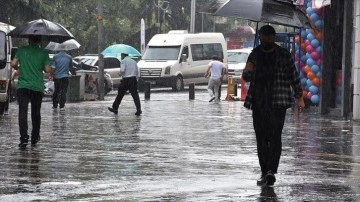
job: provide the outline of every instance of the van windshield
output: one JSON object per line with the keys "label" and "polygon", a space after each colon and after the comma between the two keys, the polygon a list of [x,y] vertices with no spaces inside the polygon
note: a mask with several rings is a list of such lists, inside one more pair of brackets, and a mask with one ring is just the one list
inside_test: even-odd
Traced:
{"label": "van windshield", "polygon": [[6,36],[4,32],[0,32],[0,60],[5,60],[6,58]]}
{"label": "van windshield", "polygon": [[177,60],[179,56],[180,48],[180,46],[149,46],[142,57],[143,60]]}

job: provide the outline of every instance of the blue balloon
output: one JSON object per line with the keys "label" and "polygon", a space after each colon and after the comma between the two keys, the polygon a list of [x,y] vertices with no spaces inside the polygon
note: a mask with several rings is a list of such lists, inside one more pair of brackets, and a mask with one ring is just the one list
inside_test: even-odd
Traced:
{"label": "blue balloon", "polygon": [[318,94],[319,90],[317,86],[313,85],[309,87],[309,90],[313,95]]}
{"label": "blue balloon", "polygon": [[301,82],[302,86],[306,86],[307,84],[307,79],[305,78],[301,78]]}
{"label": "blue balloon", "polygon": [[319,102],[319,96],[317,95],[312,95],[311,98],[311,102],[315,104],[318,104]]}
{"label": "blue balloon", "polygon": [[306,38],[307,34],[305,29],[304,28],[301,32],[301,36],[304,40]]}
{"label": "blue balloon", "polygon": [[301,56],[301,61],[306,62],[308,58],[306,55],[302,55],[304,56]]}
{"label": "blue balloon", "polygon": [[319,17],[317,13],[315,12],[311,14],[310,19],[315,22],[319,19]]}
{"label": "blue balloon", "polygon": [[311,41],[316,38],[315,37],[312,33],[311,33],[310,32],[307,36],[307,38],[310,42]]}
{"label": "blue balloon", "polygon": [[311,42],[311,44],[315,49],[320,46],[320,42],[316,39],[313,39]]}
{"label": "blue balloon", "polygon": [[316,53],[317,51],[320,55],[322,52],[322,46],[320,45],[316,48]]}
{"label": "blue balloon", "polygon": [[315,64],[317,63],[311,58],[309,58],[306,60],[306,64],[310,66],[310,67],[314,65]]}
{"label": "blue balloon", "polygon": [[306,83],[307,81],[307,85],[306,85],[308,88],[313,85],[312,81],[309,79],[307,79]]}
{"label": "blue balloon", "polygon": [[311,70],[315,73],[317,73],[319,70],[320,72],[320,70],[319,66],[315,64],[316,65],[312,65],[311,68]]}
{"label": "blue balloon", "polygon": [[315,21],[315,27],[319,29],[322,29],[323,27],[324,22],[323,21],[322,19],[317,19],[319,20]]}
{"label": "blue balloon", "polygon": [[317,77],[320,78],[321,78],[321,71],[320,71],[316,73]]}
{"label": "blue balloon", "polygon": [[306,10],[306,13],[311,16],[311,14],[315,13],[314,12],[314,10],[310,7],[309,6]]}
{"label": "blue balloon", "polygon": [[312,32],[311,31],[310,29],[306,29],[306,35],[307,35]]}

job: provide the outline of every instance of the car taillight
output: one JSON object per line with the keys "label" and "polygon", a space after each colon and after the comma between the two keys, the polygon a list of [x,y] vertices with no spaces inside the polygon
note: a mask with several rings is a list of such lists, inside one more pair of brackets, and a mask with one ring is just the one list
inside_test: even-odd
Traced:
{"label": "car taillight", "polygon": [[6,92],[7,80],[0,80],[0,93],[5,93]]}

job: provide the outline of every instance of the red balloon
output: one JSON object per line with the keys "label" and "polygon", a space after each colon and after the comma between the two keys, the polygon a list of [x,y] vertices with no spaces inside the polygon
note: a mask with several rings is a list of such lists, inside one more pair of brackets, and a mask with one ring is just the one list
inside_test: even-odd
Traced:
{"label": "red balloon", "polygon": [[311,67],[309,65],[305,65],[307,66],[304,66],[303,70],[306,75],[311,71]]}
{"label": "red balloon", "polygon": [[323,35],[323,33],[319,31],[315,36],[317,40],[318,39],[320,41],[322,41]]}
{"label": "red balloon", "polygon": [[303,43],[301,45],[301,50],[304,52],[306,52],[306,45],[307,44]]}
{"label": "red balloon", "polygon": [[311,80],[313,80],[316,76],[316,75],[313,71],[309,71],[307,74],[307,78]]}
{"label": "red balloon", "polygon": [[320,85],[320,79],[318,77],[314,77],[312,80],[313,85],[317,86],[318,88]]}

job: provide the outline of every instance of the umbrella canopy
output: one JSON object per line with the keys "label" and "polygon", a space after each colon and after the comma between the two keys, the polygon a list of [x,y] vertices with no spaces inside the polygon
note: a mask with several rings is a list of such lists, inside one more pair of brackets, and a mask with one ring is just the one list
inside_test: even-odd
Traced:
{"label": "umbrella canopy", "polygon": [[75,38],[74,37],[66,28],[61,25],[57,23],[53,22],[43,19],[37,19],[39,20],[35,20],[27,22],[17,27],[9,33],[9,35],[16,38],[16,37],[21,38],[26,38],[30,35],[36,35],[41,36],[46,39],[50,41],[61,43],[67,40],[71,39]]}
{"label": "umbrella canopy", "polygon": [[53,51],[66,51],[80,48],[81,45],[74,39],[70,39],[62,43],[53,42],[51,41],[45,48],[45,49]]}
{"label": "umbrella canopy", "polygon": [[298,27],[311,28],[311,24],[305,13],[298,8],[289,0],[214,0],[200,11],[202,13],[212,14],[212,15],[228,17],[240,18],[258,22],[273,23],[287,26]]}
{"label": "umbrella canopy", "polygon": [[117,44],[109,46],[101,53],[103,56],[107,56],[120,57],[121,55],[121,53],[125,53],[129,55],[129,56],[136,57],[141,56],[140,52],[138,51],[133,47],[129,45],[123,44]]}

